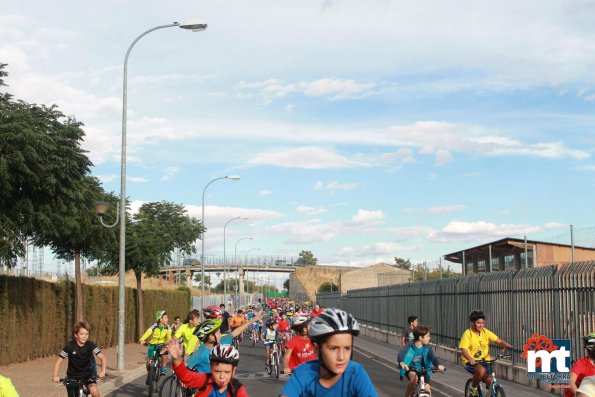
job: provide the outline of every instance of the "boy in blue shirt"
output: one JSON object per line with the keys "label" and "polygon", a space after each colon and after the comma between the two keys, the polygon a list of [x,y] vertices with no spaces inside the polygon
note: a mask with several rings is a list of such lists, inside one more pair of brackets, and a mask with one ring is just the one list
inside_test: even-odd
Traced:
{"label": "boy in blue shirt", "polygon": [[359,325],[352,315],[340,309],[330,308],[311,320],[309,331],[310,338],[318,355],[318,359],[306,362],[296,367],[290,379],[281,392],[281,397],[378,397],[370,378],[361,364],[352,361],[353,338],[359,334]]}
{"label": "boy in blue shirt", "polygon": [[430,331],[428,327],[422,326],[418,326],[413,330],[414,342],[408,344],[398,353],[398,361],[401,368],[400,371],[401,380],[406,376],[409,380],[406,392],[406,397],[410,396],[414,389],[418,380],[418,376],[411,368],[419,370],[423,368],[428,369],[427,375],[425,377],[426,391],[431,394],[431,389],[429,384],[430,380],[431,371],[429,371],[432,367],[437,367],[440,372],[444,372],[445,368],[441,364],[440,360],[436,358],[429,344],[430,340]]}

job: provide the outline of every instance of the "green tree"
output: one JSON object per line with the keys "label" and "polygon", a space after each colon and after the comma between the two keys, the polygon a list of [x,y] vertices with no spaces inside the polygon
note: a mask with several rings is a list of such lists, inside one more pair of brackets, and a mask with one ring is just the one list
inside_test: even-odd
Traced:
{"label": "green tree", "polygon": [[[86,201],[86,196],[81,193],[81,180],[90,173],[91,163],[81,145],[84,135],[81,124],[72,118],[66,117],[54,106],[36,105],[13,99],[9,93],[0,92],[0,166],[0,262],[9,266],[16,266],[16,258],[24,254],[25,241],[29,238],[41,240],[55,236],[62,231],[65,225],[72,229],[73,213],[79,214]],[[8,74],[5,70],[6,64],[0,63],[0,87],[5,86],[4,79]]]}
{"label": "green tree", "polygon": [[324,283],[323,283],[319,286],[318,291],[320,293],[332,292],[336,292],[340,290],[339,289],[337,285],[331,282],[326,282]]}
{"label": "green tree", "polygon": [[289,288],[290,282],[289,278],[285,280],[283,284],[283,288],[289,293]]}
{"label": "green tree", "polygon": [[[188,217],[183,205],[162,201],[160,202],[150,202],[142,205],[127,226],[126,239],[126,268],[134,272],[136,280],[137,318],[139,336],[144,331],[143,318],[142,291],[142,280],[143,274],[147,277],[158,277],[160,267],[169,265],[173,261],[172,252],[177,249],[184,254],[190,254],[196,252],[194,244],[203,231],[202,225],[197,219]],[[111,271],[117,274],[118,252],[113,250],[109,262]]]}
{"label": "green tree", "polygon": [[[201,274],[200,272],[196,272],[193,280],[196,283],[198,283],[198,287],[201,288],[202,278]],[[205,288],[209,289],[212,287],[212,283],[211,276],[205,274]]]}
{"label": "green tree", "polygon": [[74,260],[75,264],[75,318],[78,322],[84,319],[83,306],[81,271],[81,257],[101,259],[105,251],[116,247],[115,235],[113,231],[108,229],[101,225],[95,212],[94,205],[95,201],[103,201],[116,198],[105,194],[96,178],[88,176],[79,180],[77,184],[77,200],[69,203],[69,211],[53,221],[53,225],[60,225],[55,229],[48,229],[42,234],[36,234],[33,240],[38,246],[49,246],[59,259]]}
{"label": "green tree", "polygon": [[411,268],[411,263],[409,259],[404,259],[396,257],[394,257],[394,260],[397,268],[408,270],[412,269]]}
{"label": "green tree", "polygon": [[313,256],[312,252],[303,250],[299,253],[298,258],[297,262],[296,260],[296,265],[303,266],[315,266],[317,263],[317,258]]}

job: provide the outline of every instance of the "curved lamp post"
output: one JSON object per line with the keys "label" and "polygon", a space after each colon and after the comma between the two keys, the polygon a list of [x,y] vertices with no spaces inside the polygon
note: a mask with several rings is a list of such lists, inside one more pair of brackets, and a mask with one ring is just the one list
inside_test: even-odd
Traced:
{"label": "curved lamp post", "polygon": [[[237,270],[236,285],[236,289],[237,295],[239,295],[239,264],[237,260],[237,247],[239,242],[243,240],[250,240],[255,239],[252,237],[244,237],[237,240],[235,245],[234,258],[234,262],[236,266]],[[236,296],[236,308],[238,303],[239,297],[239,296]]]}
{"label": "curved lamp post", "polygon": [[121,156],[121,184],[119,210],[120,227],[119,250],[119,282],[118,289],[119,293],[118,310],[118,336],[117,359],[117,371],[125,371],[124,351],[125,337],[125,249],[126,223],[126,138],[127,116],[127,77],[128,61],[130,53],[135,44],[143,37],[149,33],[159,29],[174,27],[195,31],[202,31],[207,28],[207,24],[201,20],[190,20],[183,22],[174,22],[170,24],[157,26],[150,29],[139,35],[130,45],[126,53],[124,63],[123,84],[122,133]]}
{"label": "curved lamp post", "polygon": [[205,235],[205,215],[204,211],[205,199],[205,194],[207,189],[213,182],[224,179],[229,179],[235,181],[239,180],[241,178],[238,176],[225,176],[223,177],[219,177],[212,180],[208,183],[203,190],[202,195],[202,216],[201,220],[203,229],[203,232],[201,238],[201,308],[205,308],[205,303],[204,299],[205,295],[205,270],[204,257]]}
{"label": "curved lamp post", "polygon": [[224,302],[227,306],[227,294],[226,273],[227,266],[226,257],[226,228],[229,223],[235,220],[242,219],[242,220],[246,220],[249,218],[245,217],[236,217],[227,221],[224,226],[223,245],[224,256],[223,259],[223,270],[224,298]]}

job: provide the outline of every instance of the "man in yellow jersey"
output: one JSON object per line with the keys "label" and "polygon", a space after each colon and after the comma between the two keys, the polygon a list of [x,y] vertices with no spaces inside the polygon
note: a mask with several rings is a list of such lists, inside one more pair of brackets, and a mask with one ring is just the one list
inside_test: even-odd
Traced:
{"label": "man in yellow jersey", "polygon": [[493,372],[491,364],[480,362],[483,360],[491,360],[489,353],[489,344],[492,343],[499,345],[502,349],[512,349],[511,345],[501,339],[485,327],[485,315],[483,311],[479,310],[473,310],[469,315],[469,319],[471,326],[462,335],[459,345],[461,351],[463,364],[466,370],[473,375],[472,386],[470,391],[473,396],[478,396],[477,386],[484,378],[488,389],[492,381],[491,375]]}
{"label": "man in yellow jersey", "polygon": [[200,323],[200,314],[199,310],[194,309],[188,313],[186,321],[183,323],[175,333],[175,337],[183,342],[183,349],[185,356],[189,355],[191,352],[188,351],[189,342],[196,328]]}
{"label": "man in yellow jersey", "polygon": [[[163,345],[171,339],[171,329],[168,323],[168,316],[165,310],[155,312],[154,317],[156,321],[151,327],[150,326],[140,339],[139,343],[143,343],[148,339],[149,346],[147,354],[147,370],[149,367],[149,362],[151,358],[157,358]],[[166,366],[167,360],[167,355],[161,356],[162,375],[165,375],[167,370]]]}

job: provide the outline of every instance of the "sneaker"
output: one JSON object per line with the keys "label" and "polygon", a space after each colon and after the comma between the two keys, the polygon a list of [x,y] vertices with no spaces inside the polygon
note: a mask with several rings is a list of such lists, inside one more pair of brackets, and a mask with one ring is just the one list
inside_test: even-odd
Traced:
{"label": "sneaker", "polygon": [[162,368],[161,372],[161,376],[166,376],[167,374],[167,370],[166,368]]}
{"label": "sneaker", "polygon": [[478,388],[476,387],[469,387],[470,396],[475,397],[479,396],[478,395]]}

